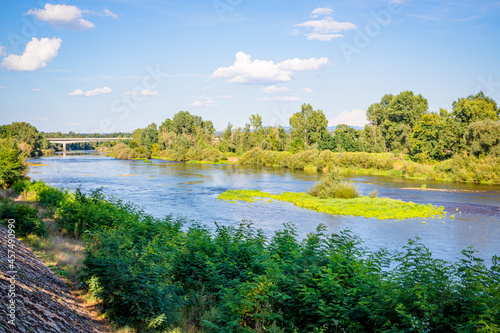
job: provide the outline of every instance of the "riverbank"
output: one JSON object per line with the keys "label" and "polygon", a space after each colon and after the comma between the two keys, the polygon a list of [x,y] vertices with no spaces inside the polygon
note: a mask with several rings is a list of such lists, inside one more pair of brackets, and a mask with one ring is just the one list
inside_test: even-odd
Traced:
{"label": "riverbank", "polygon": [[388,153],[376,153],[354,152],[335,153],[328,150],[320,151],[316,149],[301,151],[296,153],[265,150],[258,148],[253,149],[239,156],[226,156],[214,149],[204,149],[197,153],[182,155],[186,157],[178,161],[177,156],[153,155],[148,155],[146,151],[137,148],[132,149],[123,144],[106,151],[107,155],[120,159],[157,159],[190,163],[195,164],[236,164],[260,167],[285,168],[313,173],[322,172],[334,168],[340,173],[347,176],[356,175],[366,175],[387,176],[400,178],[484,184],[500,184],[500,158],[490,157],[479,158],[472,156],[460,157],[456,156],[448,160],[426,164],[418,163],[410,160],[407,155]]}

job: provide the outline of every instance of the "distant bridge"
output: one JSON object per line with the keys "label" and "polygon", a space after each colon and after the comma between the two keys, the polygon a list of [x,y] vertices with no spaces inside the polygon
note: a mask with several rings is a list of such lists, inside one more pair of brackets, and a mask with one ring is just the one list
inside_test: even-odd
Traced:
{"label": "distant bridge", "polygon": [[108,141],[125,140],[129,140],[133,138],[48,138],[49,142],[57,144],[62,144],[63,146],[63,152],[66,153],[66,145],[69,144],[75,143],[90,142],[104,142]]}

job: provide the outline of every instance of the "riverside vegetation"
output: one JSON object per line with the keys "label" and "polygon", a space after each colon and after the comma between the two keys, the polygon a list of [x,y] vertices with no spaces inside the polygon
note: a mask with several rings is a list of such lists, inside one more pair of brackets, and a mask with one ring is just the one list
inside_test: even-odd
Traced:
{"label": "riverside vegetation", "polygon": [[425,98],[410,91],[404,91],[397,95],[386,95],[378,102],[371,105],[366,112],[369,123],[362,129],[355,129],[346,125],[337,125],[334,131],[327,131],[328,122],[323,110],[314,110],[310,104],[303,104],[300,110],[289,118],[289,127],[264,127],[262,118],[258,113],[250,116],[249,121],[243,128],[234,128],[230,122],[222,133],[216,133],[212,121],[181,111],[166,119],[158,126],[155,122],[132,133],[95,134],[59,133],[40,133],[32,126],[26,123],[16,123],[0,126],[0,138],[11,138],[17,141],[21,150],[30,156],[36,156],[59,147],[48,142],[47,137],[87,137],[98,136],[131,137],[132,139],[112,142],[68,145],[69,149],[94,148],[108,153],[118,159],[145,159],[158,158],[176,161],[187,161],[202,163],[228,163],[238,157],[238,163],[246,165],[289,168],[308,171],[321,172],[333,167],[346,174],[371,174],[461,182],[489,183],[500,184],[500,136],[499,109],[495,101],[481,93],[458,99],[454,102],[450,111],[443,109],[431,112]]}
{"label": "riverside vegetation", "polygon": [[409,240],[403,251],[395,253],[384,251],[370,252],[363,248],[361,240],[347,230],[336,234],[327,234],[323,225],[300,241],[292,224],[286,224],[270,238],[244,221],[237,227],[216,226],[215,232],[204,225],[174,216],[154,218],[136,206],[103,196],[99,189],[89,193],[62,191],[40,182],[18,181],[13,188],[33,200],[59,197],[44,202],[54,208],[57,226],[71,237],[83,240],[86,244],[86,254],[78,275],[82,286],[100,300],[101,309],[110,320],[141,332],[228,332],[353,332],[438,331],[497,332],[500,328],[500,261],[494,255],[490,269],[469,249],[464,250],[462,259],[453,264],[432,257],[428,249],[416,239]]}

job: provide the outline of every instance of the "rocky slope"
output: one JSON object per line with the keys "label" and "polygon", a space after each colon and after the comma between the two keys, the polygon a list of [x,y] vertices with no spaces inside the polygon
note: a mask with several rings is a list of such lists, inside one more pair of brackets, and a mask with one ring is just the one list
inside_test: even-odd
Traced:
{"label": "rocky slope", "polygon": [[[75,297],[69,287],[60,279],[28,248],[22,243],[14,239],[10,246],[8,242],[8,230],[0,225],[0,332],[41,332],[45,333],[90,332],[104,332],[101,325],[83,305]],[[13,326],[8,312],[12,312],[11,299],[15,305],[15,317]],[[14,262],[9,262],[9,255],[15,253]],[[13,267],[16,274],[10,273]],[[14,292],[15,296],[8,294]]]}

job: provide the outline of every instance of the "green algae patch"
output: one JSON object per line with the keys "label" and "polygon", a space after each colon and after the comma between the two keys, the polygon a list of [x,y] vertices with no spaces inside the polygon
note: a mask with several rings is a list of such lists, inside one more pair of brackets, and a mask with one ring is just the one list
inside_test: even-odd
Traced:
{"label": "green algae patch", "polygon": [[248,202],[253,202],[264,198],[268,198],[281,201],[290,202],[299,207],[310,209],[325,213],[337,215],[363,216],[368,218],[389,219],[424,218],[429,218],[442,217],[445,213],[443,207],[434,206],[430,204],[426,205],[387,198],[372,198],[364,196],[352,199],[321,199],[304,193],[286,192],[278,195],[274,195],[257,190],[228,190],[218,196],[218,199],[234,202],[236,200]]}
{"label": "green algae patch", "polygon": [[239,200],[240,201],[245,201],[250,203],[260,199],[258,198],[267,198],[271,197],[271,194],[257,190],[228,190],[218,196],[218,199],[229,201]]}

